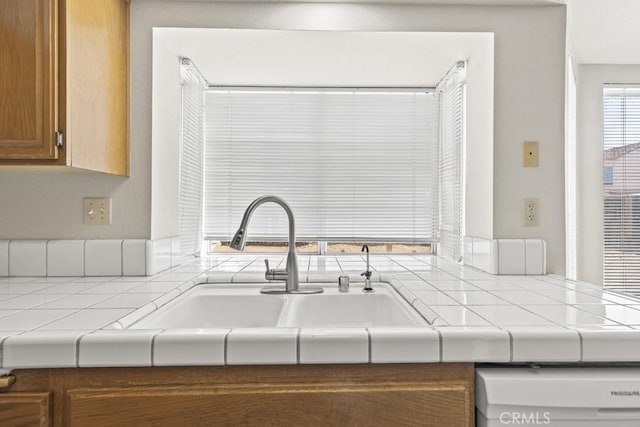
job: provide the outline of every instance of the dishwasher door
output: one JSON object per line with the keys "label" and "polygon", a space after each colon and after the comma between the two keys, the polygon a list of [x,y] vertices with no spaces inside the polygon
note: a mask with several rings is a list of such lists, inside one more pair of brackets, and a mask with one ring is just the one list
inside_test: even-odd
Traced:
{"label": "dishwasher door", "polygon": [[517,426],[597,427],[640,427],[640,368],[636,367],[494,367],[476,368],[476,419],[478,427]]}

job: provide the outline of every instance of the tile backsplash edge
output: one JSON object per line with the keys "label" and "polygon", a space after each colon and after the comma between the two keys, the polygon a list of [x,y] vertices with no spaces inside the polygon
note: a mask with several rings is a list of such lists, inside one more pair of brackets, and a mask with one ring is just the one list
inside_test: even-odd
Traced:
{"label": "tile backsplash edge", "polygon": [[546,274],[546,242],[541,239],[487,239],[470,236],[464,236],[464,264],[495,275],[539,275]]}
{"label": "tile backsplash edge", "polygon": [[102,239],[80,240],[0,240],[0,277],[18,277],[22,276],[39,277],[108,276],[151,276],[181,264],[182,258],[179,235],[157,240],[139,239]]}

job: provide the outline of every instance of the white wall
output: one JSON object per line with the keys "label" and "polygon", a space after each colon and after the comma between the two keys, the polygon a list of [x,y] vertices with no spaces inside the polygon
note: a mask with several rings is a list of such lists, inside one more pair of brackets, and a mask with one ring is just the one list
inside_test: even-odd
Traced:
{"label": "white wall", "polygon": [[578,69],[577,102],[577,164],[578,202],[577,265],[578,279],[597,284],[603,284],[603,185],[602,181],[603,161],[603,84],[608,83],[640,83],[640,65],[580,65]]}
{"label": "white wall", "polygon": [[[549,272],[564,273],[564,136],[565,6],[529,7],[493,7],[345,4],[268,4],[189,2],[146,0],[133,0],[132,5],[132,50],[139,53],[132,72],[147,77],[151,72],[152,27],[181,27],[316,30],[467,32],[491,32],[495,33],[494,152],[468,153],[486,160],[478,162],[478,175],[490,168],[492,154],[494,194],[472,191],[471,208],[466,214],[471,218],[482,218],[488,214],[493,216],[492,228],[470,222],[467,232],[484,237],[538,237],[547,240]],[[526,170],[520,166],[523,140],[540,140],[540,168]],[[537,197],[540,201],[540,227],[522,227],[522,198]],[[139,114],[149,115],[151,92],[146,86],[132,106],[132,122],[144,122],[144,140],[150,138],[147,128],[150,124],[140,119]],[[154,238],[173,232],[153,225]]]}
{"label": "white wall", "polygon": [[467,208],[470,212],[468,229],[477,235],[490,235],[493,227],[492,203],[484,195],[493,195],[492,155],[493,149],[493,33],[371,32],[252,30],[218,29],[155,28],[153,38],[153,148],[152,209],[152,236],[156,238],[178,233],[178,144],[180,120],[179,56],[189,57],[212,85],[316,86],[403,87],[434,87],[457,61],[468,61],[468,137],[469,155],[467,175],[470,176]]}
{"label": "white wall", "polygon": [[[467,215],[481,218],[488,213],[493,214],[493,228],[476,232],[482,237],[539,237],[547,240],[549,272],[564,272],[563,126],[565,6],[525,7],[500,7],[311,3],[225,3],[149,0],[133,0],[131,6],[131,177],[127,179],[91,174],[74,175],[24,172],[0,172],[0,238],[34,238],[151,237],[151,113],[152,27],[213,27],[220,28],[459,32],[491,32],[495,33],[494,153],[483,152],[474,154],[486,160],[487,168],[493,155],[494,194],[474,193],[478,208]],[[88,228],[82,225],[80,204],[82,197],[110,195],[114,198],[114,224],[104,229]],[[525,170],[520,167],[522,140],[540,139],[541,160],[539,169]],[[521,200],[525,197],[538,197],[540,201],[540,228],[526,228],[521,225]],[[52,209],[46,211],[41,208],[41,200],[51,201]],[[160,237],[167,231],[160,228],[153,233]]]}

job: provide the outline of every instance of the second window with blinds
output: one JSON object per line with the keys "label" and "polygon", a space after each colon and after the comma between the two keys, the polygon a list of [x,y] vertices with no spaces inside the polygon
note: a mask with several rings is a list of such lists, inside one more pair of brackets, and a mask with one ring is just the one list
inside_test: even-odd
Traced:
{"label": "second window with blinds", "polygon": [[[460,256],[462,232],[462,184],[464,83],[463,66],[457,64],[436,89],[275,88],[203,87],[203,125],[204,129],[201,234],[210,250],[224,251],[248,204],[257,197],[268,194],[277,195],[286,199],[295,211],[299,251],[315,253],[360,251],[359,243],[369,243],[376,252],[431,252],[442,238],[443,250],[454,258]],[[287,218],[278,206],[265,205],[255,212],[248,233],[249,245],[260,251],[286,250]]]}

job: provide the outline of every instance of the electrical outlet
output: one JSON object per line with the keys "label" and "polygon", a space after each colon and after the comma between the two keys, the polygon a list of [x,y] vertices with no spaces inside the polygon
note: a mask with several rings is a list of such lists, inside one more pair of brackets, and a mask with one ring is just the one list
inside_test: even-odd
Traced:
{"label": "electrical outlet", "polygon": [[538,156],[539,150],[539,145],[538,141],[524,141],[523,148],[523,167],[538,167],[539,160]]}
{"label": "electrical outlet", "polygon": [[538,226],[538,198],[528,198],[523,200],[523,226]]}
{"label": "electrical outlet", "polygon": [[83,203],[84,224],[89,225],[111,225],[111,198],[84,198]]}

